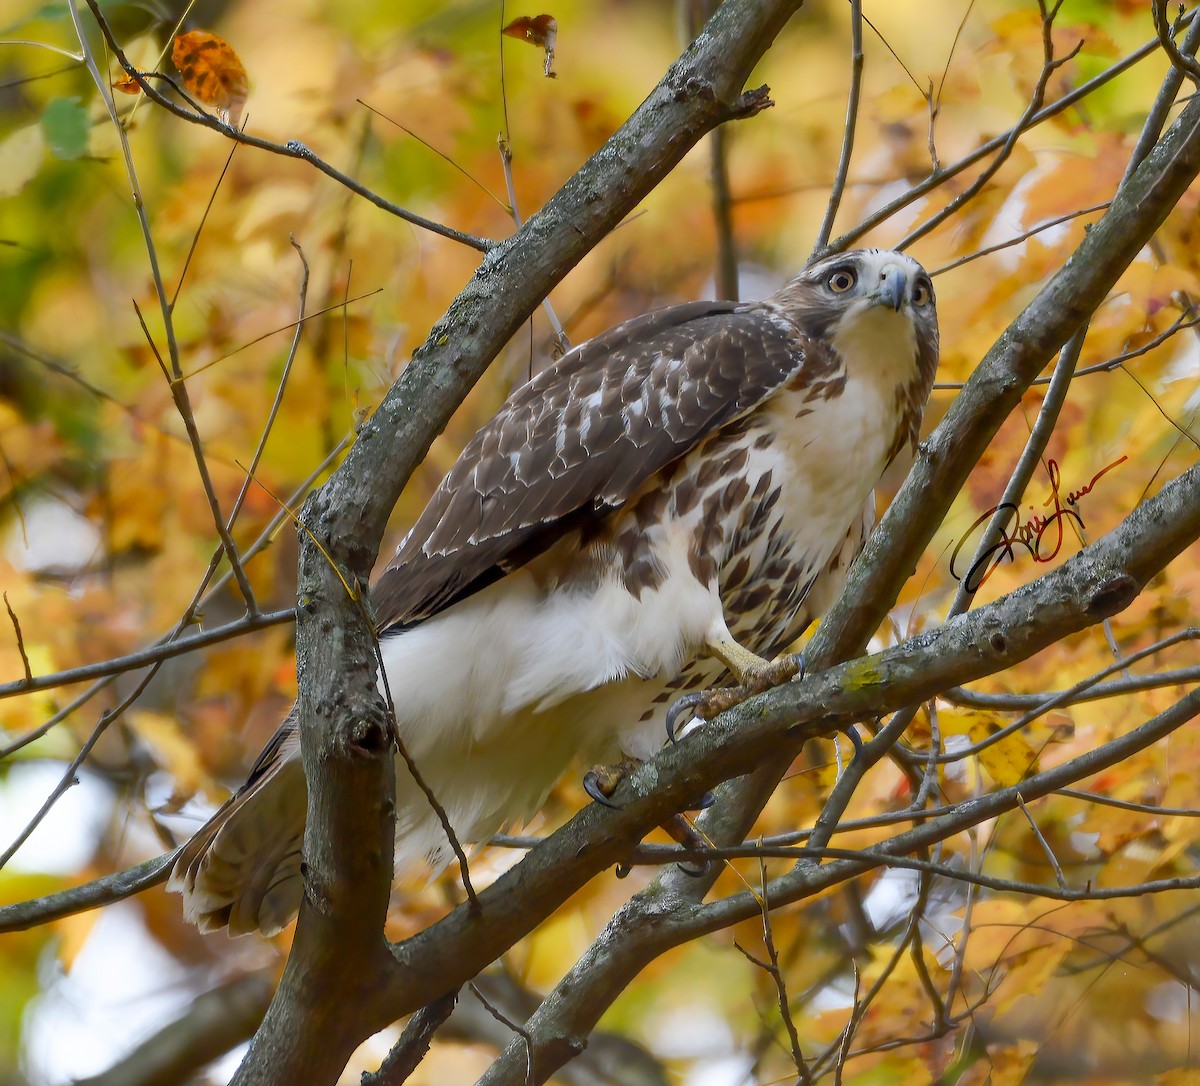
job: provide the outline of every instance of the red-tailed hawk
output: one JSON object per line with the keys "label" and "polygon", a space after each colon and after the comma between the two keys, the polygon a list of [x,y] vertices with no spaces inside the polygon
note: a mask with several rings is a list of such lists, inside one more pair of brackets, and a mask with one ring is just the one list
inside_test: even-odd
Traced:
{"label": "red-tailed hawk", "polygon": [[[914,446],[938,361],[938,331],[931,279],[914,260],[896,252],[866,250],[822,258],[762,303],[698,302],[673,306],[625,322],[576,348],[514,393],[466,447],[372,590],[387,681],[404,744],[462,841],[482,841],[506,824],[531,817],[572,761],[650,757],[662,743],[667,706],[682,692],[756,674],[834,601],[874,519],[874,487],[903,448]],[[307,792],[293,713],[269,743],[242,788],[181,851],[169,887],[183,893],[186,915],[204,929],[276,932],[296,914],[302,895],[301,855]],[[397,763],[397,867],[425,860],[437,868],[452,856],[443,828],[402,761]]]}

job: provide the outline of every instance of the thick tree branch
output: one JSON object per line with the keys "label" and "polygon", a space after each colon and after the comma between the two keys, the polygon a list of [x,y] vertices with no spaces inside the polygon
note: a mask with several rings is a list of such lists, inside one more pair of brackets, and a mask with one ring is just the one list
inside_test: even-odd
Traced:
{"label": "thick tree branch", "polygon": [[[974,464],[1037,373],[1095,309],[1200,171],[1200,102],[1193,100],[1118,192],[1105,216],[1092,228],[1068,264],[1052,278],[994,345],[935,434],[925,443],[915,468],[852,574],[851,583],[836,608],[824,620],[809,650],[810,661],[825,663],[855,655],[877,628]],[[721,843],[741,840],[780,779],[779,767],[787,765],[808,734],[801,728],[752,776],[725,791],[725,802],[706,813],[700,825],[710,838]],[[677,873],[665,873],[659,883],[634,900],[643,925],[635,936],[626,930],[622,937],[623,965],[631,970],[615,991],[655,956],[655,917],[665,896],[696,902],[711,883],[711,878],[684,881]],[[560,1037],[559,1024],[567,1036],[587,1035],[588,1008],[607,1006],[603,980],[587,972],[587,996],[577,987],[585,973],[573,971],[545,1005],[548,1014],[562,1016],[547,1027],[549,1036]],[[1015,621],[1041,626],[1048,615],[1038,608]],[[1019,628],[1006,620],[995,632],[1003,640]],[[1196,534],[1192,534],[1172,545],[1185,546]],[[1135,592],[1144,577],[1124,587]],[[909,706],[928,696],[909,699]],[[1046,580],[1035,582],[1041,592]]]}
{"label": "thick tree branch", "polygon": [[[303,522],[298,640],[302,745],[309,784],[306,892],[293,949],[279,992],[234,1082],[334,1081],[357,1042],[385,1023],[457,986],[428,975],[420,1002],[404,1007],[384,998],[397,970],[381,939],[392,869],[393,761],[384,709],[375,686],[373,632],[361,601],[388,515],[404,484],[467,391],[543,297],[664,177],[702,136],[724,120],[753,114],[770,104],[764,90],[742,93],[744,82],[800,0],[732,0],[724,5],[632,117],[518,234],[489,250],[479,268],[367,424],[339,471],[306,505]],[[331,1003],[362,1007],[361,1013],[315,1028],[311,1018]]]}
{"label": "thick tree branch", "polygon": [[[1104,216],[1090,229],[1074,254],[1007,328],[981,362],[937,429],[922,445],[914,467],[853,569],[845,592],[821,624],[806,651],[811,665],[821,666],[859,654],[883,620],[975,464],[1038,373],[1096,309],[1143,246],[1151,238],[1200,171],[1200,100],[1192,100],[1146,158],[1119,188]],[[701,826],[711,839],[723,844],[741,840],[778,783],[782,760],[732,787],[726,803],[706,813]],[[698,880],[691,892],[698,897],[705,891],[704,880]]]}
{"label": "thick tree branch", "polygon": [[[662,788],[638,796],[617,814],[589,809],[481,897],[482,916],[460,911],[399,949],[400,969],[381,956],[380,930],[391,869],[391,755],[374,681],[369,624],[342,584],[364,585],[386,517],[401,486],[465,391],[549,288],[669,170],[701,135],[723,119],[762,108],[762,97],[739,97],[741,82],[795,5],[727,4],[629,122],[516,237],[492,250],[365,429],[340,472],[306,508],[305,524],[341,569],[338,577],[313,545],[304,546],[299,640],[306,768],[310,776],[309,891],[284,983],[237,1082],[273,1082],[302,1066],[310,1082],[330,1080],[360,1037],[473,976],[595,872],[633,847],[644,828],[718,779],[749,770],[771,744],[746,740],[744,711],[730,716],[744,728],[717,766],[689,744],[656,760]],[[906,491],[953,497],[957,469],[973,462],[1029,380],[1094,309],[1200,168],[1199,105],[1189,106],[1069,264],[1017,320],[960,398],[962,406],[940,433],[956,436],[954,455],[933,440]],[[1141,582],[1126,571],[1074,589],[1086,606],[1055,596],[1053,575],[1038,582],[1037,599],[1007,598],[1020,615],[985,610],[945,627],[946,643],[919,646],[921,674],[900,670],[883,690],[852,668],[838,670],[835,689],[813,683],[822,710],[852,692],[871,692],[862,704],[847,703],[845,719],[906,704],[1021,658],[1070,628],[1079,628],[1127,604]],[[875,609],[859,603],[845,619],[839,655],[865,640],[890,602],[891,585],[914,564],[927,536],[914,530],[874,575],[886,584]],[[361,1014],[314,1044],[298,1043],[309,1007],[330,1000],[354,1000]],[[582,1034],[569,1030],[549,1033],[539,1071],[569,1058]],[[1011,640],[962,643],[963,623],[976,627],[987,614]],[[641,902],[644,924],[652,924],[669,885]],[[843,718],[825,715],[815,727],[821,733]],[[755,723],[778,729],[781,721],[769,712]],[[707,744],[731,726],[725,723],[706,732]],[[942,515],[925,507],[930,532]],[[1037,603],[1037,622],[1022,607]]]}
{"label": "thick tree branch", "polygon": [[[996,601],[871,657],[856,660],[773,690],[728,712],[659,757],[617,793],[625,808],[617,812],[589,808],[481,896],[486,920],[495,920],[491,899],[508,888],[507,908],[529,909],[522,888],[544,895],[531,907],[544,916],[546,890],[566,879],[572,890],[576,873],[568,865],[588,855],[585,842],[565,854],[558,841],[597,840],[590,822],[603,820],[610,837],[599,840],[597,851],[626,836],[626,819],[648,803],[659,817],[674,808],[656,804],[666,794],[679,804],[698,789],[767,761],[777,765],[797,741],[922,701],[956,684],[953,674],[993,674],[1123,609],[1167,562],[1200,536],[1200,467],[1194,467],[1136,509],[1122,524],[1056,570]],[[554,1054],[568,1058],[613,1000],[651,959],[688,939],[752,916],[758,908],[750,894],[702,907],[678,878],[663,877],[624,907],[527,1024],[526,1030],[544,1050],[537,1061],[538,1070],[552,1073]],[[1017,793],[1027,800],[1073,783],[1163,736],[1200,710],[1200,693],[1193,693],[1140,731],[1014,788],[959,804],[943,816],[896,836],[879,857],[918,850],[1017,806]],[[847,860],[831,875],[828,865],[770,885],[771,902],[793,901],[879,865],[880,860]],[[464,927],[462,909],[402,946],[403,962],[419,969],[426,939],[468,949],[478,932]],[[525,1064],[523,1043],[513,1042],[480,1084],[522,1083]]]}

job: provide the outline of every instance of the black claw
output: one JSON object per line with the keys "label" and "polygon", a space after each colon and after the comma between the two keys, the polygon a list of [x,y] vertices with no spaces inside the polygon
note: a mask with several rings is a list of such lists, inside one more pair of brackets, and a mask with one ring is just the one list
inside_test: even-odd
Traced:
{"label": "black claw", "polygon": [[716,799],[716,795],[714,791],[708,790],[692,805],[687,809],[691,810],[702,811],[707,809],[715,803]]}
{"label": "black claw", "polygon": [[594,771],[589,771],[583,778],[583,788],[590,798],[609,809],[620,810],[620,805],[613,802],[603,791],[600,786],[598,777]]}
{"label": "black claw", "polygon": [[790,654],[789,659],[794,660],[797,667],[797,671],[792,681],[800,681],[805,677],[806,671],[806,660],[804,652]]}
{"label": "black claw", "polygon": [[676,733],[676,724],[679,714],[684,711],[693,708],[703,700],[704,694],[696,692],[684,695],[675,701],[668,711],[666,719],[666,730],[669,740],[673,743],[677,742]]}
{"label": "black claw", "polygon": [[854,760],[858,760],[863,754],[863,743],[855,725],[850,725],[845,729],[845,733],[850,740],[854,748]]}
{"label": "black claw", "polygon": [[705,875],[709,866],[708,862],[700,860],[700,861],[677,862],[676,867],[683,874],[689,877],[698,878]]}

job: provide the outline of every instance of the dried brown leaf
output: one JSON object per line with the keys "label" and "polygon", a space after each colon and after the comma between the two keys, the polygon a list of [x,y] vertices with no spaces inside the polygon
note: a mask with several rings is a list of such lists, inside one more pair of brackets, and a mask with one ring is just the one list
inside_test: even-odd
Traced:
{"label": "dried brown leaf", "polygon": [[557,74],[553,69],[553,65],[557,33],[557,21],[549,14],[542,14],[535,17],[523,16],[516,19],[503,28],[502,33],[543,48],[545,52],[544,73],[547,78],[556,78]]}

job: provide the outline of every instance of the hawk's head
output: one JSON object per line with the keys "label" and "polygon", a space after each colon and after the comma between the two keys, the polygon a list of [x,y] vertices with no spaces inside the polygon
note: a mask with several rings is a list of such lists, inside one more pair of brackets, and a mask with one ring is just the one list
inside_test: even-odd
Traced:
{"label": "hawk's head", "polygon": [[934,293],[929,275],[913,258],[895,251],[868,249],[831,255],[811,263],[765,304],[786,313],[788,320],[808,338],[828,349],[842,372],[894,390],[904,416],[896,449],[906,443],[915,448],[924,407],[931,390],[939,358],[939,337]]}
{"label": "hawk's head", "polygon": [[866,249],[827,256],[808,265],[774,297],[786,310],[803,312],[806,329],[820,338],[832,340],[859,326],[890,330],[892,335],[905,332],[918,338],[937,341],[937,320],[934,294],[930,277],[916,261],[903,253],[877,249]]}
{"label": "hawk's head", "polygon": [[938,327],[934,294],[930,277],[916,261],[901,252],[867,249],[831,255],[811,263],[772,299],[800,323],[805,333],[832,346],[850,368],[859,359],[875,368],[895,369],[898,383],[906,383],[915,376],[922,384],[932,381],[938,358]]}

